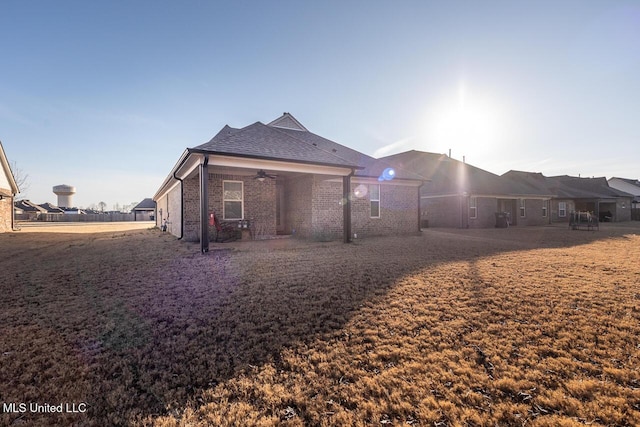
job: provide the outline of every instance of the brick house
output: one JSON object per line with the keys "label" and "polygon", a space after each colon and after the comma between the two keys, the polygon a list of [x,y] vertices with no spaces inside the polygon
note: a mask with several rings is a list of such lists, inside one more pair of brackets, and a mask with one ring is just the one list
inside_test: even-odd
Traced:
{"label": "brick house", "polygon": [[[631,220],[631,204],[633,196],[622,191],[610,187],[605,177],[587,178],[564,176],[548,177],[549,186],[557,195],[553,202],[554,221],[562,222],[569,221],[564,217],[559,217],[565,204],[570,211],[588,211],[593,213],[602,221],[618,222]],[[557,210],[558,216],[554,215]]]}
{"label": "brick house", "polygon": [[0,232],[13,231],[15,223],[14,216],[14,197],[19,193],[19,189],[12,172],[3,147],[0,141]]}
{"label": "brick house", "polygon": [[419,231],[419,190],[424,178],[414,173],[408,172],[310,132],[288,112],[268,124],[258,122],[239,129],[225,126],[209,141],[196,147],[186,149],[153,198],[157,206],[156,224],[180,238],[191,241],[200,241],[202,250],[207,252],[209,240],[215,236],[219,227],[233,225],[247,228],[248,236],[257,239],[283,234],[322,240],[340,239],[348,243],[354,235],[365,236],[412,233]]}
{"label": "brick house", "polygon": [[640,180],[634,179],[630,179],[615,177],[611,177],[613,178],[608,179],[608,183],[609,187],[619,190],[632,195],[633,196],[632,205],[632,209],[640,209]]}
{"label": "brick house", "polygon": [[507,177],[502,177],[444,155],[413,150],[383,158],[395,166],[404,168],[421,175],[429,180],[421,189],[421,210],[423,225],[433,227],[483,228],[499,226],[504,223],[503,218],[507,217],[510,225],[543,225],[549,223],[549,208],[552,195],[545,189],[512,180]]}
{"label": "brick house", "polygon": [[552,222],[556,223],[569,222],[571,212],[586,211],[596,215],[600,221],[607,221],[618,222],[631,220],[631,211],[633,196],[623,191],[610,187],[605,177],[588,178],[574,177],[565,175],[561,176],[546,177],[539,173],[510,171],[502,176],[507,176],[513,180],[542,188],[554,195],[551,201],[550,217]]}

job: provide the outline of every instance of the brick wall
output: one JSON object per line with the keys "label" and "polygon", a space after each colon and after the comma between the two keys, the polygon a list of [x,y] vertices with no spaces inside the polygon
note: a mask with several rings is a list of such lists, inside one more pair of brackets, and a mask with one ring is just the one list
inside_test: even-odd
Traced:
{"label": "brick wall", "polygon": [[343,196],[342,181],[337,182],[328,180],[321,177],[315,176],[313,180],[311,208],[312,214],[312,223],[311,238],[322,240],[333,240],[342,238],[343,228],[343,206],[342,202]]}
{"label": "brick wall", "polygon": [[[268,179],[262,182],[246,176],[208,173],[208,213],[214,212],[219,221],[225,222],[223,207],[223,181],[239,181],[243,183],[244,218],[249,220],[255,239],[263,236],[276,234],[276,191],[275,180]],[[184,195],[185,199],[184,214],[185,221],[184,228],[184,239],[190,241],[200,241],[200,194],[199,190],[200,182],[198,174],[192,178],[184,180]],[[216,234],[215,226],[208,225],[210,239],[214,239]],[[229,221],[236,224],[237,220]]]}
{"label": "brick wall", "polygon": [[380,218],[371,218],[371,206],[369,193],[364,197],[352,197],[352,233],[357,234],[359,238],[369,236],[396,235],[413,233],[418,231],[418,189],[413,187],[380,184]]}
{"label": "brick wall", "polygon": [[[258,239],[267,236],[272,236],[276,234],[276,181],[273,179],[266,179],[262,182],[251,177],[237,177],[244,182],[244,215],[250,222],[254,238]],[[219,194],[220,200],[222,199],[222,193]],[[219,197],[215,194],[214,197]]]}
{"label": "brick wall", "polygon": [[307,238],[311,237],[312,231],[312,204],[313,182],[313,176],[309,175],[302,176],[286,180],[285,187],[286,194],[285,199],[285,205],[287,210],[285,231],[300,237]]}
{"label": "brick wall", "polygon": [[183,182],[183,187],[184,205],[183,216],[184,230],[183,239],[189,241],[199,241],[200,237],[200,212],[199,191],[200,183],[198,173],[194,177],[185,179]]}
{"label": "brick wall", "polygon": [[183,213],[181,207],[181,187],[179,183],[168,193],[157,200],[156,204],[157,210],[156,225],[159,229],[166,222],[168,232],[180,238],[182,217]]}
{"label": "brick wall", "polygon": [[[286,216],[285,232],[294,234],[299,237],[326,240],[342,239],[343,227],[342,181],[320,176],[302,175],[288,180],[283,184],[286,192],[285,202]],[[418,225],[417,209],[418,199],[416,188],[382,184],[381,189],[381,218],[370,218],[370,210],[368,197],[363,200],[355,199],[352,206],[352,230],[360,236],[367,236],[411,233],[417,231]],[[215,212],[219,220],[224,221],[223,213],[222,189],[224,180],[242,181],[244,194],[244,217],[250,221],[255,237],[276,235],[276,180],[257,181],[251,177],[210,173],[208,184],[209,198],[208,211]],[[184,239],[190,241],[199,241],[199,178],[197,174],[192,178],[184,180]],[[170,193],[168,200],[160,199],[158,207],[169,205],[172,220],[176,218],[171,210],[171,202],[172,198]],[[215,231],[213,226],[209,226],[210,237],[214,239]]]}
{"label": "brick wall", "polygon": [[[164,211],[166,210],[167,200],[167,196],[165,195],[156,200],[156,205],[158,210],[158,214],[155,219],[156,227],[160,228],[162,225],[164,214],[165,216]],[[161,214],[161,210],[162,208],[162,212]]]}
{"label": "brick wall", "polygon": [[[476,197],[476,218],[470,218],[469,198],[461,198],[457,196],[422,199],[422,208],[429,222],[429,227],[450,227],[488,228],[495,227],[496,223],[495,215],[499,208],[498,198],[492,197]],[[544,225],[549,223],[549,217],[543,217],[542,205],[549,202],[539,199],[525,199],[525,217],[520,217],[519,199],[513,199],[514,207],[511,213],[511,221],[512,225],[524,226],[529,225]],[[554,209],[557,218],[557,202]],[[571,205],[568,203],[567,208],[569,213]],[[547,210],[547,215],[553,214]]]}
{"label": "brick wall", "polygon": [[12,224],[13,202],[13,198],[5,196],[0,202],[0,232],[7,232],[12,231]]}
{"label": "brick wall", "polygon": [[631,198],[626,198],[624,199],[618,199],[616,203],[616,215],[615,222],[627,221],[631,221]]}
{"label": "brick wall", "polygon": [[177,236],[180,236],[181,230],[181,223],[183,214],[182,210],[181,195],[181,184],[175,187],[168,193],[166,207],[168,215],[168,231]]}
{"label": "brick wall", "polygon": [[426,218],[429,222],[429,227],[461,227],[460,208],[460,197],[456,196],[452,196],[450,197],[438,197],[421,199],[423,218]]}
{"label": "brick wall", "polygon": [[[560,223],[564,222],[569,223],[570,212],[575,211],[575,204],[573,200],[551,199],[551,216],[552,222],[560,222]],[[566,202],[566,217],[559,217],[559,202]]]}
{"label": "brick wall", "polygon": [[[543,217],[543,204],[549,203],[543,200],[537,199],[525,199],[525,217],[520,216],[520,212],[519,205],[517,205],[517,225],[522,226],[544,225],[549,223],[549,217]],[[549,212],[546,213],[549,215]]]}
{"label": "brick wall", "polygon": [[[498,203],[496,198],[492,197],[476,197],[477,218],[468,218],[468,224],[469,228],[488,228],[495,227],[496,223],[496,219],[495,214],[498,209]],[[471,211],[468,208],[466,212]],[[466,213],[467,217],[470,213]]]}

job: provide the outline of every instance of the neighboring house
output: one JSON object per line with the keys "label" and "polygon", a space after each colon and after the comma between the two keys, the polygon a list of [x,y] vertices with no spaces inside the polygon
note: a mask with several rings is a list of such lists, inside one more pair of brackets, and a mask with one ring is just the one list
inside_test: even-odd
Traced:
{"label": "neighboring house", "polygon": [[421,210],[424,226],[439,227],[482,228],[506,225],[504,218],[508,219],[510,225],[540,225],[549,223],[548,213],[551,194],[543,189],[496,175],[461,161],[456,160],[445,155],[414,150],[382,158],[395,166],[407,169],[428,179],[421,189]]}
{"label": "neighboring house", "polygon": [[608,180],[609,186],[617,190],[625,192],[631,194],[633,197],[631,203],[632,203],[631,216],[631,220],[640,220],[640,180],[632,179],[628,179],[622,178],[614,177]]}
{"label": "neighboring house", "polygon": [[610,187],[605,177],[587,178],[563,176],[546,177],[538,173],[511,171],[502,176],[509,176],[513,179],[543,188],[554,195],[551,205],[551,222],[568,222],[572,211],[585,211],[593,213],[602,221],[629,221],[631,217],[631,205],[632,195]]}
{"label": "neighboring house", "polygon": [[132,209],[134,216],[134,221],[153,221],[155,217],[156,203],[150,198],[145,198]]}
{"label": "neighboring house", "polygon": [[263,238],[280,234],[289,234],[306,238],[351,240],[354,236],[403,234],[419,231],[419,188],[423,181],[421,175],[392,168],[387,162],[376,159],[310,132],[288,112],[268,124],[258,122],[239,129],[225,126],[207,143],[186,149],[153,198],[157,205],[156,223],[178,237],[193,241],[200,241],[202,251],[208,250],[208,241],[215,236],[218,226],[247,226],[254,238]]}
{"label": "neighboring house", "polygon": [[10,165],[1,142],[0,143],[0,232],[13,231],[15,223],[14,214],[14,198],[19,193],[19,189],[11,170]]}
{"label": "neighboring house", "polygon": [[631,220],[631,203],[633,198],[631,194],[610,187],[605,177],[586,178],[563,175],[561,176],[547,177],[548,186],[556,195],[553,202],[554,219],[561,222],[568,221],[567,216],[562,216],[563,212],[580,211],[588,211],[596,215],[600,221],[607,221],[618,222]]}
{"label": "neighboring house", "polygon": [[37,220],[40,215],[47,213],[47,210],[32,202],[28,200],[19,200],[14,203],[16,210],[21,210],[23,213],[16,217],[21,220]]}
{"label": "neighboring house", "polygon": [[46,210],[46,213],[55,214],[63,214],[64,212],[65,211],[61,208],[50,203],[51,202],[47,202],[43,204],[38,205],[42,208]]}
{"label": "neighboring house", "polygon": [[627,179],[623,178],[613,177],[608,180],[608,184],[610,187],[624,192],[633,195],[632,208],[636,209],[640,209],[640,180],[634,179]]}

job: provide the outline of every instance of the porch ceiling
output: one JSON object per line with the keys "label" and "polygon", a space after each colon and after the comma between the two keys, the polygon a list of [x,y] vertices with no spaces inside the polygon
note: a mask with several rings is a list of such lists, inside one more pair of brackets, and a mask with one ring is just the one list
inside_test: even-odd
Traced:
{"label": "porch ceiling", "polygon": [[260,169],[264,170],[268,175],[274,175],[280,178],[288,178],[301,175],[301,172],[282,171],[260,168],[261,169],[242,167],[238,167],[218,166],[209,164],[209,173],[228,175],[247,176],[255,176]]}

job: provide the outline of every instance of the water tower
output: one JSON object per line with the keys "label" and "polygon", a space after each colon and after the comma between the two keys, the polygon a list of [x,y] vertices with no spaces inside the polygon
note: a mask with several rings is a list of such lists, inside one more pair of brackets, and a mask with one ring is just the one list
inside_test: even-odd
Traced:
{"label": "water tower", "polygon": [[73,207],[73,195],[77,192],[75,187],[63,184],[64,185],[58,185],[53,187],[53,191],[58,197],[58,201],[57,203],[58,207],[69,208]]}

